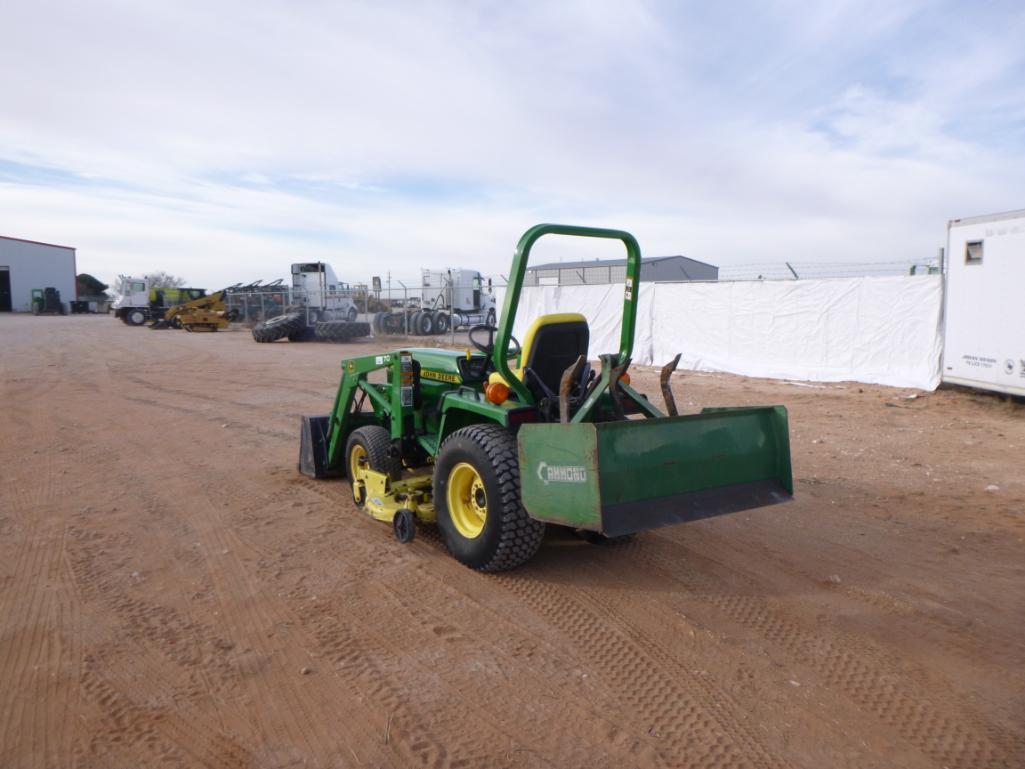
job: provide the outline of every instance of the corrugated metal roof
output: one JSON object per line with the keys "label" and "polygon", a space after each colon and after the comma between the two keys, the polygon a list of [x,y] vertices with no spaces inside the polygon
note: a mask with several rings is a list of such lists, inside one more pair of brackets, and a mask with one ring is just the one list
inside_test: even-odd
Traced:
{"label": "corrugated metal roof", "polygon": [[33,240],[8,236],[4,236],[0,235],[0,239],[46,246],[60,248],[74,251],[76,248],[74,247],[63,245],[44,242]]}

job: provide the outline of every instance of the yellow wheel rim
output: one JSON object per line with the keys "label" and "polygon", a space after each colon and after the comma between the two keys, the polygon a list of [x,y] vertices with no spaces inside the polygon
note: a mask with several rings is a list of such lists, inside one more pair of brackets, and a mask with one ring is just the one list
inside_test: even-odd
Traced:
{"label": "yellow wheel rim", "polygon": [[363,480],[362,473],[367,464],[367,450],[361,445],[357,443],[353,445],[349,458],[349,478],[354,499],[358,504],[363,502],[361,490],[365,484]]}
{"label": "yellow wheel rim", "polygon": [[457,531],[463,536],[469,539],[477,538],[484,529],[487,517],[487,498],[482,479],[473,466],[467,463],[458,463],[450,472],[447,485],[446,498],[450,518]]}

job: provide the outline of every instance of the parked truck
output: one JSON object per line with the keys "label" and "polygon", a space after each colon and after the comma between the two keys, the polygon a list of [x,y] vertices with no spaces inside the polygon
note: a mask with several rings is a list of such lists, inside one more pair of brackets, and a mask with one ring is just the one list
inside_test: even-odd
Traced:
{"label": "parked truck", "polygon": [[129,325],[140,326],[149,321],[161,320],[171,307],[206,296],[206,290],[197,288],[157,287],[144,278],[120,275],[117,291],[118,296],[112,307],[115,317]]}
{"label": "parked truck", "polygon": [[463,268],[443,270],[422,269],[421,298],[418,306],[405,307],[396,310],[377,313],[373,319],[374,330],[379,333],[411,333],[415,335],[445,334],[451,327],[456,329],[477,325],[494,326],[496,318],[496,304],[490,279],[486,281],[478,271]]}
{"label": "parked truck", "polygon": [[286,338],[290,341],[308,341],[314,339],[343,342],[370,334],[370,325],[365,322],[358,322],[358,312],[350,285],[339,281],[330,265],[323,262],[295,263],[291,265],[292,285],[282,312],[274,317],[266,317],[252,329],[254,340],[263,344]]}
{"label": "parked truck", "polygon": [[293,293],[295,304],[304,308],[309,314],[309,322],[324,321],[344,321],[353,322],[357,320],[358,310],[354,302],[350,284],[339,282],[330,264],[322,262],[296,263],[291,265]]}

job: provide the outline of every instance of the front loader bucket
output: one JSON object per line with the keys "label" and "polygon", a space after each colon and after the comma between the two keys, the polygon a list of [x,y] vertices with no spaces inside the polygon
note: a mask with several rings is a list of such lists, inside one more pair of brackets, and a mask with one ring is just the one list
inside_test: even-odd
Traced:
{"label": "front loader bucket", "polygon": [[301,422],[300,449],[298,467],[299,471],[308,476],[319,479],[336,477],[341,474],[328,465],[328,434],[330,427],[330,416],[302,416]]}
{"label": "front loader bucket", "polygon": [[708,409],[697,415],[599,423],[557,424],[524,424],[518,434],[522,497],[525,508],[534,519],[616,536],[787,501],[793,495],[787,416],[784,406],[749,408]]}

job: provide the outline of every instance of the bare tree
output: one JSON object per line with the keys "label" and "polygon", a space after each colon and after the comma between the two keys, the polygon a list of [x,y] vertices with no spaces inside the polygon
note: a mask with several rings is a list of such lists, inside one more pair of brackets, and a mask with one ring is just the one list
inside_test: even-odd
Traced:
{"label": "bare tree", "polygon": [[147,274],[143,277],[152,288],[175,288],[184,286],[186,282],[184,278],[179,277],[163,271],[152,272]]}

